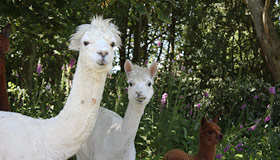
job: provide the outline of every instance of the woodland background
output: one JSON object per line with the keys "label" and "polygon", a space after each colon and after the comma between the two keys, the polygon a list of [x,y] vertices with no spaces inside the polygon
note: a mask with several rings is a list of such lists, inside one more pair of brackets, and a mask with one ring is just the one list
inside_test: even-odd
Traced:
{"label": "woodland background", "polygon": [[[220,115],[220,125],[225,136],[223,141],[217,148],[217,159],[280,159],[280,113],[279,108],[280,100],[280,8],[278,0],[180,0],[82,0],[1,0],[0,9],[0,28],[8,23],[12,23],[12,33],[10,38],[11,46],[6,58],[8,88],[10,104],[13,111],[36,117],[47,118],[57,115],[62,108],[70,90],[73,74],[75,70],[78,53],[68,50],[70,36],[78,25],[88,23],[94,15],[101,15],[105,18],[113,18],[113,22],[117,25],[122,33],[123,46],[115,52],[116,56],[114,63],[115,67],[107,79],[102,102],[102,106],[113,110],[123,116],[128,102],[126,90],[126,79],[123,70],[124,59],[130,59],[134,63],[142,65],[156,61],[161,65],[154,85],[155,91],[153,98],[147,106],[141,121],[135,142],[137,151],[137,159],[161,159],[162,155],[172,148],[179,148],[191,154],[196,153],[198,146],[198,130],[201,117],[213,118],[216,114]],[[161,97],[165,93],[169,94],[167,98]]]}

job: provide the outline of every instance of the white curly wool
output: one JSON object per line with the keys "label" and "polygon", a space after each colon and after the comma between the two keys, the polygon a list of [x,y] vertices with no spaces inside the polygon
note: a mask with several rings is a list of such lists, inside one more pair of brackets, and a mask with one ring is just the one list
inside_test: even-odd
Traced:
{"label": "white curly wool", "polygon": [[100,108],[96,124],[94,128],[86,142],[76,154],[78,160],[135,160],[136,156],[134,141],[138,128],[141,118],[144,112],[145,107],[149,102],[152,97],[154,92],[152,87],[154,78],[157,70],[157,62],[152,63],[149,68],[143,68],[136,65],[132,65],[130,61],[127,60],[125,63],[125,70],[127,74],[127,81],[129,85],[128,90],[128,94],[129,102],[127,110],[125,114],[124,118],[122,118],[116,113],[104,108]]}
{"label": "white curly wool", "polygon": [[79,26],[76,33],[72,35],[69,48],[73,50],[79,51],[79,57],[71,91],[66,103],[62,111],[56,117],[48,119],[35,119],[18,113],[4,112],[0,112],[0,160],[64,160],[74,155],[89,135],[95,124],[98,113],[107,74],[111,69],[114,55],[113,50],[113,44],[119,46],[121,42],[118,29],[108,20],[103,20],[102,17],[94,17],[91,24],[84,24]]}

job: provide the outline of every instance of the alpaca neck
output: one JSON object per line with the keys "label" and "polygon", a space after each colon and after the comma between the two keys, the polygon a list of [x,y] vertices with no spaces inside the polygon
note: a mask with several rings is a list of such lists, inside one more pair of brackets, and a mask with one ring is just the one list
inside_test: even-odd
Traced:
{"label": "alpaca neck", "polygon": [[121,124],[120,130],[120,134],[121,136],[119,138],[121,146],[126,147],[130,147],[129,143],[130,144],[132,144],[134,141],[139,125],[142,115],[143,115],[146,104],[142,104],[129,102],[125,115]]}
{"label": "alpaca neck", "polygon": [[49,120],[53,123],[49,123],[48,130],[51,133],[48,139],[52,140],[53,145],[59,148],[68,148],[73,154],[78,150],[80,146],[86,139],[90,133],[95,124],[104,88],[107,72],[96,72],[95,70],[85,69],[78,60],[78,65],[74,76],[72,89],[65,105],[62,111],[54,118]]}
{"label": "alpaca neck", "polygon": [[199,150],[195,157],[195,160],[214,160],[216,152],[216,145],[212,146],[207,145],[205,142],[201,141],[199,143]]}
{"label": "alpaca neck", "polygon": [[[5,58],[3,57],[1,57],[0,63],[0,110],[4,111],[8,111],[10,110],[9,108],[8,97],[6,85],[6,81],[5,66]],[[1,56],[1,53],[0,55]]]}

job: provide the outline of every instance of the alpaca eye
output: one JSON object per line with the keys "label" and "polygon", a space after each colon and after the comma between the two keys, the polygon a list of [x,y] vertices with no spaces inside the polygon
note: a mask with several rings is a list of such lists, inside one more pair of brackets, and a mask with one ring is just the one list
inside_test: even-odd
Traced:
{"label": "alpaca eye", "polygon": [[209,136],[210,135],[214,134],[214,131],[208,131]]}
{"label": "alpaca eye", "polygon": [[133,86],[134,85],[130,82],[129,81],[129,86]]}
{"label": "alpaca eye", "polygon": [[150,81],[147,85],[150,87],[152,84]]}
{"label": "alpaca eye", "polygon": [[86,41],[84,43],[85,47],[86,46],[90,43]]}
{"label": "alpaca eye", "polygon": [[115,46],[115,42],[112,42],[111,45],[111,47],[114,47]]}

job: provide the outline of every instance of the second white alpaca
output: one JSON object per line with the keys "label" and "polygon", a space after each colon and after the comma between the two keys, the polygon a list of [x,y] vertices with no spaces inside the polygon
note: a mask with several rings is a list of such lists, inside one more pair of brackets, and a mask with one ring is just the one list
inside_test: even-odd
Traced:
{"label": "second white alpaca", "polygon": [[95,17],[90,24],[84,24],[79,26],[76,33],[72,35],[69,48],[73,50],[79,51],[79,57],[71,91],[63,110],[56,117],[49,119],[35,119],[18,113],[6,112],[0,112],[0,160],[65,160],[75,154],[89,135],[96,121],[97,115],[99,111],[99,107],[103,92],[107,74],[111,69],[114,55],[113,50],[113,44],[120,45],[120,41],[119,32],[116,27],[108,20],[104,20],[100,17]]}
{"label": "second white alpaca", "polygon": [[155,76],[157,69],[157,63],[153,62],[149,68],[143,68],[133,64],[128,60],[125,63],[125,69],[127,76],[127,81],[129,85],[128,89],[128,93],[129,103],[124,118],[122,118],[116,113],[104,108],[100,108],[100,111],[94,128],[86,142],[77,153],[77,159],[80,160],[135,160],[136,156],[134,141],[142,115],[143,115],[145,107],[149,102],[152,97],[154,92],[152,87],[154,82],[153,80]]}

